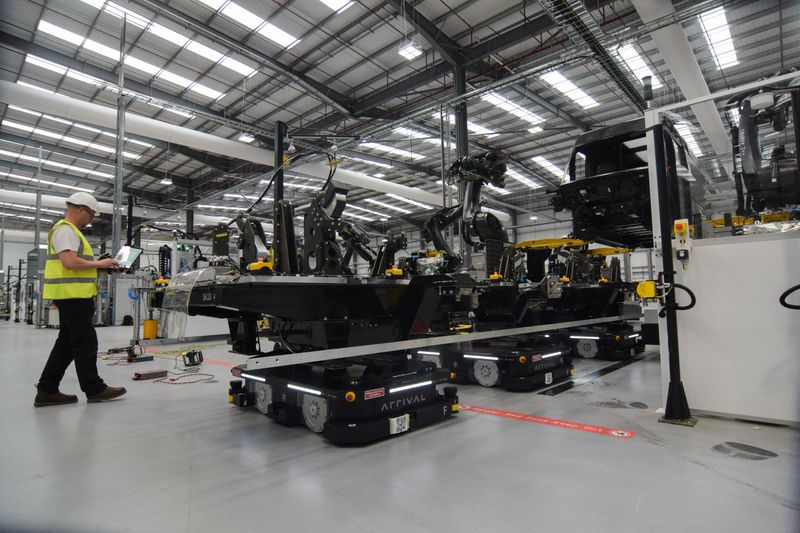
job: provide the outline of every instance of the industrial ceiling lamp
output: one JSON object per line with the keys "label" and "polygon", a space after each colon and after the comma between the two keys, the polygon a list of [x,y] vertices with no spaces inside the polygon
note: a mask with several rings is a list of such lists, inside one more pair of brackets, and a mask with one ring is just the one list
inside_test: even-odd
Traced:
{"label": "industrial ceiling lamp", "polygon": [[422,50],[414,41],[409,39],[402,44],[398,49],[398,53],[409,61],[414,59],[422,54]]}
{"label": "industrial ceiling lamp", "polygon": [[169,158],[169,145],[168,143],[167,154],[164,160],[164,177],[160,180],[160,184],[167,186],[173,185],[173,180],[168,176],[167,167],[167,161]]}
{"label": "industrial ceiling lamp", "polygon": [[403,26],[404,42],[399,46],[398,53],[406,59],[410,61],[421,55],[423,51],[417,43],[411,38],[409,38],[407,28],[407,22],[405,10],[405,2],[401,2],[401,16],[403,20]]}

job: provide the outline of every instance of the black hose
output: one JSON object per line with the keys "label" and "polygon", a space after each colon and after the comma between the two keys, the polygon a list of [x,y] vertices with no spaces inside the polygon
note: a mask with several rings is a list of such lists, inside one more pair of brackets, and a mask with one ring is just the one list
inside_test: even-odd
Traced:
{"label": "black hose", "polygon": [[678,288],[683,290],[689,295],[690,299],[689,305],[682,306],[675,304],[670,306],[666,305],[660,310],[659,315],[662,318],[666,316],[667,307],[671,307],[677,311],[682,311],[691,309],[695,306],[696,302],[696,297],[694,293],[687,287],[683,285],[677,283],[673,283],[673,289]]}
{"label": "black hose", "polygon": [[682,289],[688,294],[690,298],[690,302],[688,305],[684,306],[675,305],[675,310],[678,311],[688,310],[694,307],[696,303],[696,297],[694,293],[687,287],[681,284],[673,283],[673,287]]}
{"label": "black hose", "polygon": [[[327,156],[331,166],[328,177],[325,183],[325,186],[331,180],[335,167],[332,163],[334,159],[332,155],[326,152],[312,151],[296,155],[289,159],[289,164],[293,164],[302,159],[315,155],[323,154]],[[245,212],[246,214],[250,214],[266,195],[271,187],[274,180],[278,172],[284,167],[280,167],[273,170],[268,183],[264,190],[260,195]]]}
{"label": "black hose", "polygon": [[784,307],[795,310],[800,310],[800,305],[791,304],[786,301],[790,294],[800,289],[800,284],[790,288],[783,293],[781,295],[779,299],[780,304]]}

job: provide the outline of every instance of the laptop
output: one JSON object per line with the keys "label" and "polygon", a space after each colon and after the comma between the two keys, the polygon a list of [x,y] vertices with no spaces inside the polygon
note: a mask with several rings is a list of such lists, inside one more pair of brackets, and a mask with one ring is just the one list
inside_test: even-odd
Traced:
{"label": "laptop", "polygon": [[142,252],[142,248],[127,246],[123,246],[115,256],[115,260],[119,262],[118,268],[123,269],[127,269],[131,268],[133,264],[139,257]]}

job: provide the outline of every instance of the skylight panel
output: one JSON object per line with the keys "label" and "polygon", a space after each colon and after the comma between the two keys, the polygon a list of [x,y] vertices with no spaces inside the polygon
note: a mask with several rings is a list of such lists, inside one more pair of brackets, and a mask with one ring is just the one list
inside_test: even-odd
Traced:
{"label": "skylight panel", "polygon": [[[30,210],[31,206],[27,205],[11,203],[12,202],[4,202],[0,201],[0,206],[2,206],[21,209],[26,211]],[[41,207],[39,208],[42,212],[56,214],[61,214],[62,211]]]}
{"label": "skylight panel", "polygon": [[496,137],[500,134],[495,133],[494,131],[476,123],[467,120],[467,126],[468,130],[476,134],[480,135],[484,135],[488,138]]}
{"label": "skylight panel", "polygon": [[158,67],[142,60],[136,58],[130,55],[127,55],[124,60],[124,64],[131,67],[146,73],[152,76],[156,76],[161,69]]}
{"label": "skylight panel", "polygon": [[620,60],[640,83],[645,76],[651,76],[652,89],[657,89],[663,86],[659,78],[651,70],[640,55],[636,50],[632,43],[628,43],[615,49],[614,52]]}
{"label": "skylight panel", "polygon": [[541,78],[567,97],[579,105],[584,109],[588,109],[600,105],[596,101],[557,71],[551,71],[541,76]]}
{"label": "skylight panel", "polygon": [[378,212],[349,203],[348,202],[347,207],[348,208],[354,209],[374,215],[376,215],[382,219],[388,219],[391,217],[385,213]]}
{"label": "skylight panel", "polygon": [[686,143],[687,146],[694,156],[698,157],[702,156],[702,151],[693,133],[688,125],[684,123],[678,123],[673,126]]}
{"label": "skylight panel", "polygon": [[[37,217],[34,216],[14,214],[6,212],[0,212],[0,215],[7,217],[17,218],[25,220],[37,220]],[[54,221],[51,219],[43,218],[39,218],[42,222],[51,223]]]}
{"label": "skylight panel", "polygon": [[361,146],[389,153],[403,157],[407,157],[415,160],[424,159],[425,156],[408,151],[374,142],[362,142]]}
{"label": "skylight panel", "polygon": [[497,187],[489,183],[488,183],[484,186],[491,191],[502,196],[503,196],[507,195],[512,193],[511,192],[502,188]]}
{"label": "skylight panel", "polygon": [[105,0],[80,0],[84,3],[96,8],[96,9],[100,9],[104,6]]}
{"label": "skylight panel", "polygon": [[[343,217],[350,217],[369,222],[373,222],[376,220],[372,218],[371,218],[361,215],[349,212],[345,210],[342,214]],[[351,208],[353,206],[348,205],[347,208]]]}
{"label": "skylight panel", "polygon": [[86,50],[89,50],[94,52],[105,57],[114,61],[119,61],[120,55],[119,50],[110,47],[89,39],[84,40],[83,48]]}
{"label": "skylight panel", "polygon": [[332,10],[338,14],[344,11],[351,6],[354,2],[350,0],[320,0],[320,2],[324,4]]}
{"label": "skylight panel", "polygon": [[89,84],[96,87],[105,87],[110,89],[104,81],[82,73],[69,69],[57,64],[29,54],[26,57],[26,62],[63,75],[81,82]]}
{"label": "skylight panel", "polygon": [[162,38],[180,47],[186,46],[190,39],[183,35],[164,26],[154,22],[149,26],[149,31]]}
{"label": "skylight panel", "polygon": [[186,46],[187,49],[200,56],[209,59],[214,62],[219,62],[224,56],[223,54],[207,46],[200,43],[195,40],[191,40]]}
{"label": "skylight panel", "polygon": [[725,12],[724,7],[719,7],[700,15],[700,23],[718,69],[722,69],[736,65],[739,63],[730,32]]}
{"label": "skylight panel", "polygon": [[[237,200],[258,200],[259,196],[255,195],[251,195],[236,193],[225,193],[222,197]],[[265,196],[264,200],[269,200],[269,198]]]}
{"label": "skylight panel", "polygon": [[491,92],[481,96],[481,99],[490,103],[506,111],[531,124],[535,125],[543,123],[544,119],[538,115],[527,110],[517,104],[498,94]]}
{"label": "skylight panel", "polygon": [[[110,154],[116,152],[115,148],[81,139],[67,135],[58,133],[45,129],[37,127],[33,127],[3,118],[2,125],[7,127],[50,138],[60,142],[64,142],[88,148],[90,148]],[[140,154],[123,151],[123,156],[128,158],[135,159],[139,158]]]}
{"label": "skylight panel", "polygon": [[369,160],[357,157],[349,156],[342,156],[347,159],[358,162],[383,168],[393,168],[393,166],[389,164]]}
{"label": "skylight panel", "polygon": [[564,172],[551,162],[542,156],[536,156],[530,159],[543,168],[552,174],[560,179],[564,180]]}
{"label": "skylight panel", "polygon": [[91,193],[95,190],[56,182],[23,176],[7,172],[0,171],[0,175],[13,179],[24,181],[28,183],[34,183],[42,185],[47,185],[67,189]]}
{"label": "skylight panel", "polygon": [[183,88],[188,88],[193,82],[187,78],[183,77],[164,69],[159,72],[157,76],[159,78],[179,86]]}
{"label": "skylight panel", "polygon": [[244,208],[240,206],[227,206],[221,205],[203,204],[199,204],[195,206],[202,209],[223,210],[231,210],[238,211]]}
{"label": "skylight panel", "polygon": [[44,20],[40,20],[38,27],[38,30],[68,42],[77,46],[79,46],[84,42],[84,37],[48,22]]}
{"label": "skylight panel", "polygon": [[121,6],[113,2],[107,2],[104,10],[111,15],[121,19],[124,15],[126,18],[126,22],[143,29],[147,27],[150,22],[150,20],[143,16],[135,12]]}
{"label": "skylight panel", "polygon": [[63,75],[67,73],[68,69],[50,61],[28,54],[26,56],[26,62],[57,73]]}
{"label": "skylight panel", "polygon": [[[267,22],[260,17],[246,9],[231,1],[224,5],[220,12],[238,23],[287,49],[291,48],[299,42],[298,39],[271,23]],[[220,2],[213,2],[200,0],[214,9],[218,9],[223,4]]]}
{"label": "skylight panel", "polygon": [[[73,70],[73,69],[69,69],[66,75],[69,78],[100,88],[109,85],[101,79]],[[114,88],[114,92],[116,92],[116,88]]]}
{"label": "skylight panel", "polygon": [[377,200],[371,198],[367,198],[363,201],[391,210],[396,211],[403,214],[411,214],[413,211],[406,209],[402,208]]}
{"label": "skylight panel", "polygon": [[221,13],[253,31],[254,31],[266,21],[253,13],[233,2],[229,2],[221,11]]}
{"label": "skylight panel", "polygon": [[[112,174],[91,170],[81,167],[66,164],[48,160],[42,160],[42,166],[51,166],[62,169],[69,170],[86,174],[94,175],[108,179],[112,179],[115,177]],[[15,159],[19,159],[35,163],[40,162],[37,157],[30,156],[23,154],[16,154],[12,152],[4,150],[0,150],[0,155],[4,155]]]}
{"label": "skylight panel", "polygon": [[421,208],[427,210],[434,208],[423,203],[397,195],[393,193],[385,193],[385,195],[389,197]]}
{"label": "skylight panel", "polygon": [[32,84],[22,81],[17,81],[16,84],[26,87],[43,91],[52,94],[56,94],[56,92],[37,85]]}
{"label": "skylight panel", "polygon": [[740,113],[738,109],[734,107],[726,109],[726,114],[729,121],[733,127],[738,127],[740,118]]}
{"label": "skylight panel", "polygon": [[[151,33],[179,47],[184,48],[202,57],[215,63],[219,62],[225,67],[245,76],[250,76],[256,71],[235,59],[225,58],[224,54],[219,52],[167,27],[152,21],[112,2],[105,3],[99,0],[80,0],[98,9],[102,9],[107,13],[121,19],[123,14],[127,14],[127,20],[139,27],[145,29]],[[219,2],[220,7],[224,2]]]}
{"label": "skylight panel", "polygon": [[299,42],[299,39],[282,30],[276,26],[268,22],[258,29],[258,31],[261,35],[274,42],[288,49],[292,47]]}
{"label": "skylight panel", "polygon": [[197,0],[200,2],[211,8],[212,10],[216,11],[228,0]]}
{"label": "skylight panel", "polygon": [[524,176],[519,172],[513,169],[509,168],[506,171],[506,176],[507,176],[527,186],[532,189],[536,189],[543,187],[541,185],[528,178]]}
{"label": "skylight panel", "polygon": [[224,57],[219,63],[224,66],[244,76],[250,76],[256,72],[254,69],[239,61],[230,57]]}
{"label": "skylight panel", "polygon": [[[311,186],[302,184],[290,183],[285,182],[283,187],[290,188],[295,188],[305,190],[319,190],[319,186]],[[263,180],[259,183],[268,183],[268,180]]]}
{"label": "skylight panel", "polygon": [[441,146],[440,138],[434,137],[429,134],[417,131],[409,128],[403,127],[396,127],[393,131],[398,134],[416,139],[421,140],[430,144]]}
{"label": "skylight panel", "polygon": [[194,92],[201,94],[215,100],[219,99],[225,96],[225,93],[220,92],[213,89],[204,85],[199,83],[196,83],[189,88],[189,89]]}
{"label": "skylight panel", "polygon": [[[43,114],[29,109],[13,105],[9,105],[9,108],[26,114],[57,122],[72,127],[85,130],[100,135],[115,139],[116,140],[116,134],[109,131],[105,131],[97,128],[80,123],[71,121],[47,114]],[[154,145],[149,143],[133,139],[126,138],[125,141],[128,142],[149,148],[154,148]]]}

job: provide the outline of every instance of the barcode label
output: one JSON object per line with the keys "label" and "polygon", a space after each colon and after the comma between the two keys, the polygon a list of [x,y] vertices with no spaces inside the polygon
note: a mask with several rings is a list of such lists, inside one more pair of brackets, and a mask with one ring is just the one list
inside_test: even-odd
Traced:
{"label": "barcode label", "polygon": [[389,418],[389,428],[392,435],[405,432],[410,429],[410,414],[406,414],[393,418]]}

